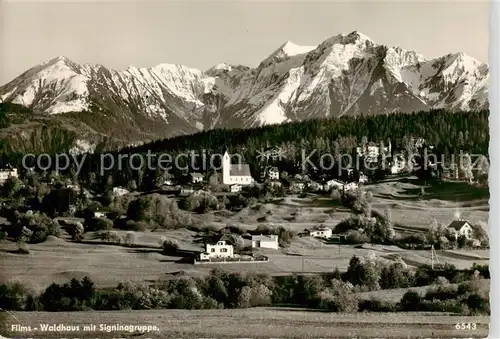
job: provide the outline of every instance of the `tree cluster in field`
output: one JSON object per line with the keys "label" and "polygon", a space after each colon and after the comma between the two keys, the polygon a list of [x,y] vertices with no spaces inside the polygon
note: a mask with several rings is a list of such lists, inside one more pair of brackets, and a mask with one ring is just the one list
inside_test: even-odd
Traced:
{"label": "tree cluster in field", "polygon": [[[203,278],[183,277],[174,277],[150,285],[143,283],[121,283],[114,289],[97,289],[92,281],[86,277],[80,281],[73,279],[69,283],[61,285],[52,283],[40,296],[30,292],[17,282],[0,285],[0,307],[6,310],[27,310],[66,311],[90,309],[100,310],[151,309],[171,308],[180,309],[237,308],[275,305],[293,305],[339,312],[355,312],[359,310],[382,311],[404,311],[419,310],[457,312],[464,314],[489,313],[489,303],[488,294],[478,289],[481,279],[490,279],[488,267],[475,265],[469,270],[458,270],[452,265],[439,266],[432,269],[426,266],[419,267],[415,270],[407,268],[401,263],[382,264],[371,258],[362,259],[353,256],[346,272],[341,274],[337,269],[332,273],[311,276],[295,275],[273,277],[263,274],[229,272],[217,269],[213,270],[209,276]],[[396,288],[406,288],[433,285],[424,296],[410,289],[398,303],[388,303],[373,298],[365,299],[359,297],[359,292]]]}

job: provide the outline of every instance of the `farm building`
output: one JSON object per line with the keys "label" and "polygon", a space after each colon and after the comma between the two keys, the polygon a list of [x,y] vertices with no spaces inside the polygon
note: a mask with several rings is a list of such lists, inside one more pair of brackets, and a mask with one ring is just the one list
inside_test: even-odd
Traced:
{"label": "farm building", "polygon": [[328,227],[324,226],[317,226],[311,229],[306,229],[305,232],[310,236],[319,238],[323,238],[327,239],[331,237],[332,235],[332,229]]}
{"label": "farm building", "polygon": [[271,235],[267,236],[265,235],[262,235],[258,236],[252,236],[252,248],[265,248],[276,249],[276,251],[279,247],[278,236],[276,235]]}
{"label": "farm building", "polygon": [[454,232],[456,239],[460,236],[464,236],[468,239],[472,238],[473,231],[472,227],[467,221],[463,220],[454,220],[456,221],[452,221],[448,227],[448,228]]}

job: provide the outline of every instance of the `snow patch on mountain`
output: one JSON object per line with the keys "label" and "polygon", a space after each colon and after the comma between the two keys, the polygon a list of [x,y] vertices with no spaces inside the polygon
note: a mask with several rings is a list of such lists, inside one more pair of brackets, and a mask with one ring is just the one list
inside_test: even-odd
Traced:
{"label": "snow patch on mountain", "polygon": [[129,121],[132,126],[145,122],[147,133],[161,122],[165,123],[165,130],[161,136],[217,127],[243,127],[279,123],[292,120],[316,117],[385,113],[442,107],[451,110],[485,108],[488,102],[488,66],[462,53],[450,54],[436,59],[428,59],[414,51],[377,44],[366,35],[356,31],[348,34],[340,34],[327,39],[317,46],[299,46],[289,41],[282,45],[261,62],[257,68],[220,63],[203,72],[196,69],[174,64],[160,64],[150,68],[139,68],[131,66],[124,70],[112,70],[99,65],[79,65],[63,57],[56,58],[34,67],[0,88],[0,100],[17,103],[50,114],[96,109],[99,114],[114,112],[122,121]]}

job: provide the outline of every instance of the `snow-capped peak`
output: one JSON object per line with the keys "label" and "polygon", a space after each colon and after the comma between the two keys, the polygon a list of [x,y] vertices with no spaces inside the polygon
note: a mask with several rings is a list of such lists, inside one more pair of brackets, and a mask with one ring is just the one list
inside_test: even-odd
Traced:
{"label": "snow-capped peak", "polygon": [[318,46],[304,46],[298,45],[290,41],[288,41],[282,45],[279,49],[278,51],[282,53],[286,56],[292,56],[300,54],[304,54],[309,52],[317,47]]}
{"label": "snow-capped peak", "polygon": [[344,34],[339,34],[323,41],[319,46],[302,46],[289,41],[282,44],[255,68],[224,63],[217,64],[203,72],[199,70],[176,64],[161,64],[148,68],[129,67],[125,70],[106,69],[102,66],[86,64],[80,65],[61,56],[34,67],[0,88],[0,100],[21,104],[48,113],[80,112],[90,110],[105,111],[131,121],[132,130],[139,126],[149,135],[152,126],[158,126],[157,137],[171,136],[173,131],[181,130],[185,133],[216,127],[245,127],[318,117],[356,115],[367,112],[373,114],[421,110],[433,108],[456,109],[475,109],[488,107],[488,66],[462,53],[456,53],[429,60],[414,51],[375,43],[366,35],[358,31]]}
{"label": "snow-capped peak", "polygon": [[318,46],[304,46],[298,45],[290,41],[288,41],[283,44],[266,58],[261,64],[264,65],[269,63],[273,61],[281,61],[288,58],[299,55],[308,53],[316,48]]}

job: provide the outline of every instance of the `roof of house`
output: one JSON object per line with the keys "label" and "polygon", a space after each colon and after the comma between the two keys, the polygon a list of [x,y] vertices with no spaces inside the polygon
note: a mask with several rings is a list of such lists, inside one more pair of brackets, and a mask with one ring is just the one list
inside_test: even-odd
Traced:
{"label": "roof of house", "polygon": [[252,236],[252,241],[270,241],[274,242],[278,240],[278,236],[276,235],[260,235],[256,236]]}
{"label": "roof of house", "polygon": [[329,227],[321,225],[317,225],[310,229],[306,229],[309,231],[319,231],[332,230]]}
{"label": "roof of house", "polygon": [[270,169],[269,167],[269,172],[278,172],[278,168],[276,167],[271,167]]}
{"label": "roof of house", "polygon": [[193,177],[202,177],[204,176],[200,173],[191,173],[189,174]]}
{"label": "roof of house", "polygon": [[210,237],[211,238],[207,240],[206,243],[213,245],[217,244],[220,241],[225,241],[232,245],[235,245],[235,239],[229,235],[227,234],[222,234],[224,235],[220,236],[215,235]]}
{"label": "roof of house", "polygon": [[465,224],[470,224],[466,221],[464,220],[453,220],[448,227],[456,230],[460,230]]}
{"label": "roof of house", "polygon": [[332,182],[338,183],[344,185],[342,184],[346,184],[345,183],[337,179],[331,179],[326,182],[328,183],[334,183]]}
{"label": "roof of house", "polygon": [[230,175],[233,176],[251,176],[250,168],[248,164],[231,164],[230,171]]}

